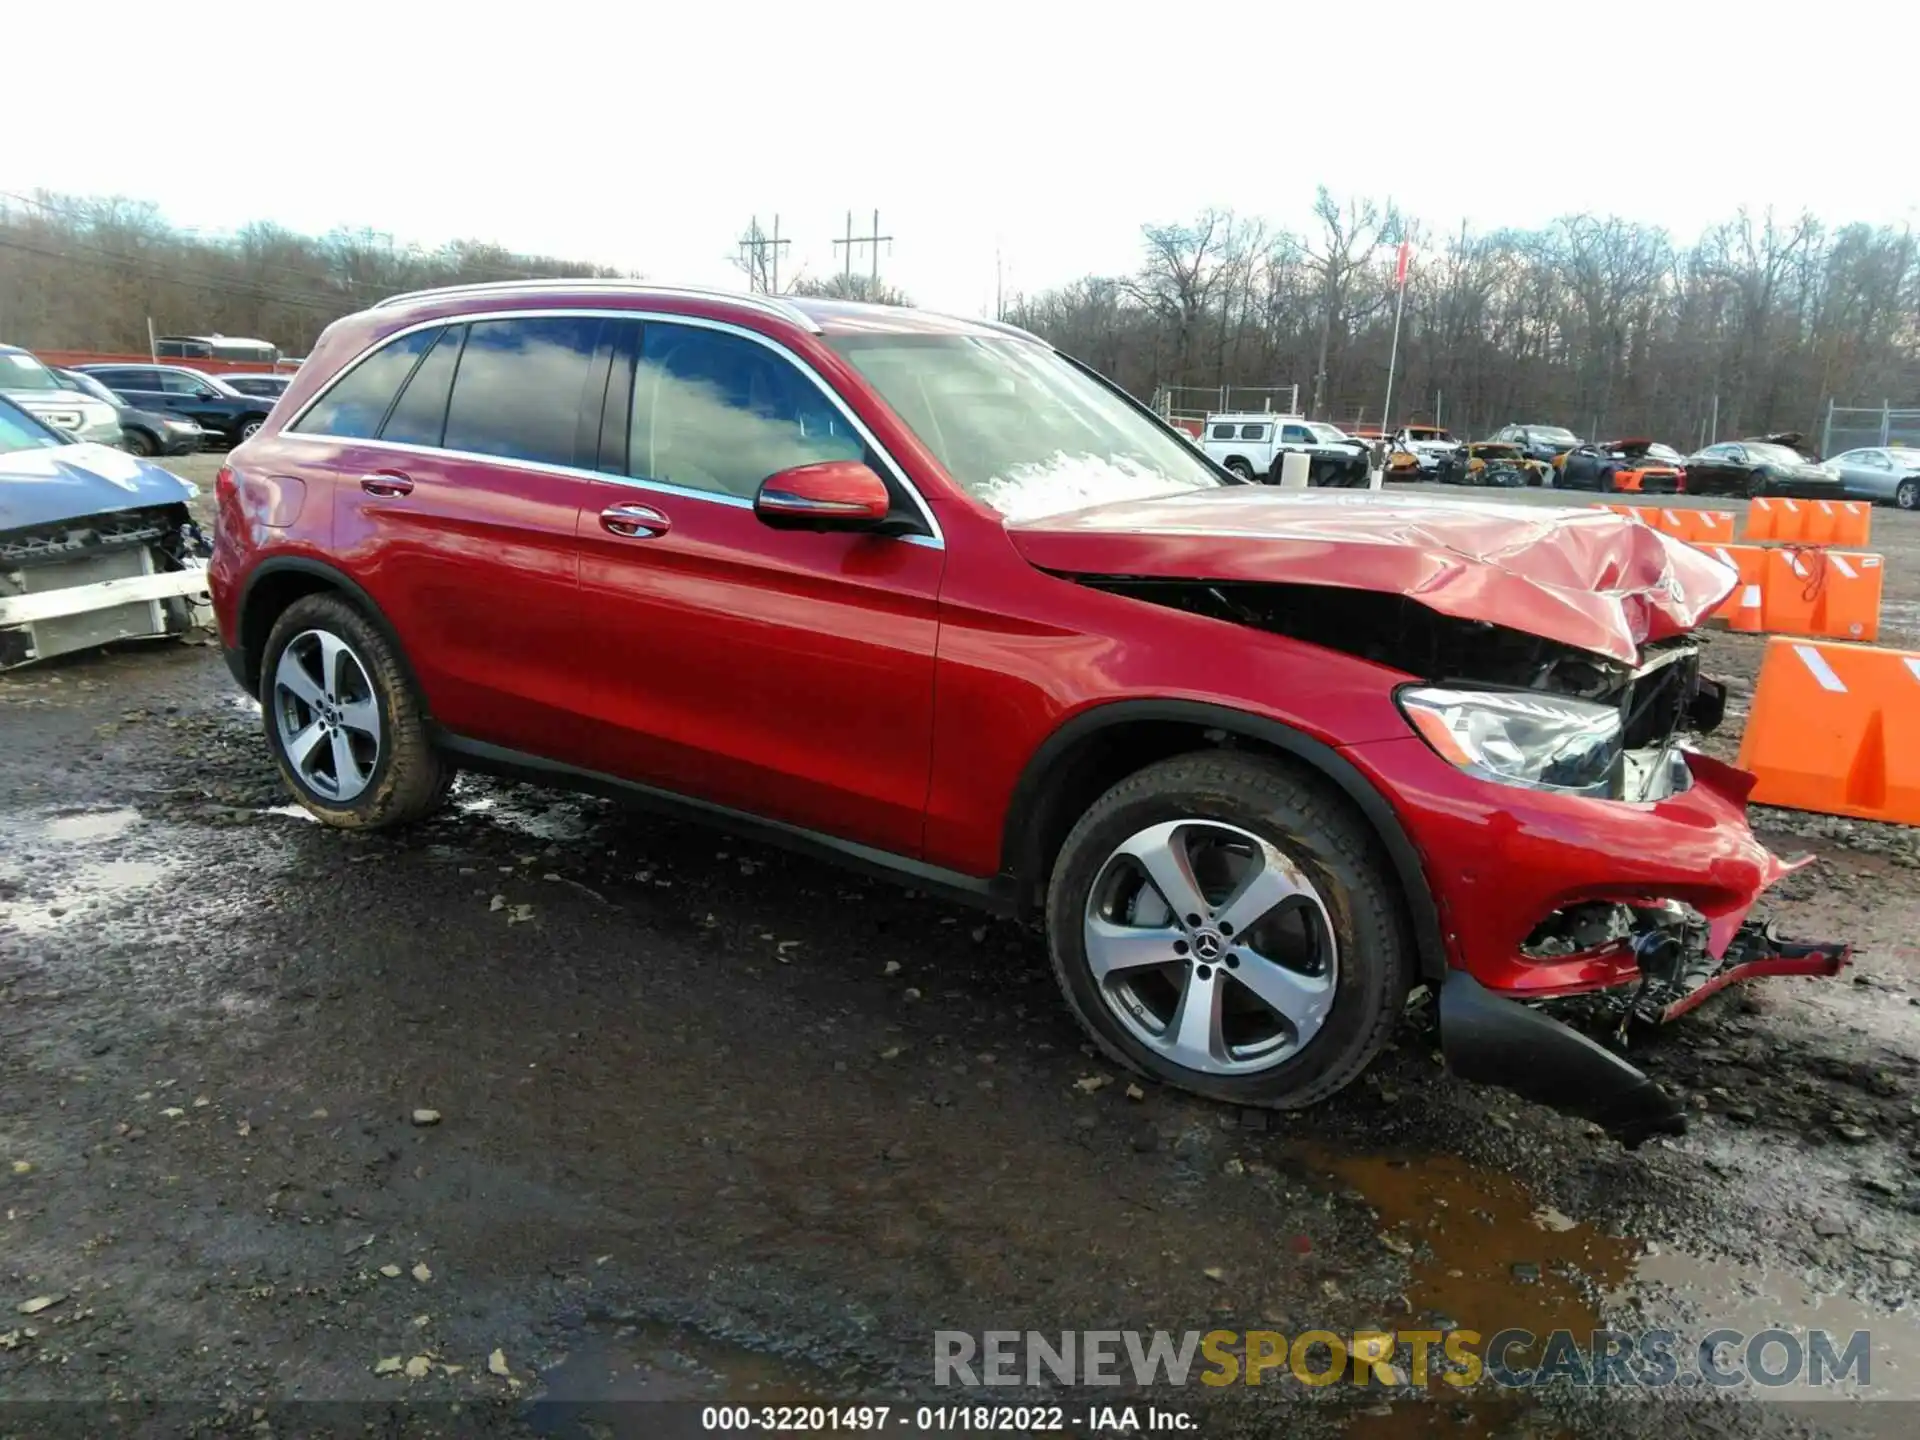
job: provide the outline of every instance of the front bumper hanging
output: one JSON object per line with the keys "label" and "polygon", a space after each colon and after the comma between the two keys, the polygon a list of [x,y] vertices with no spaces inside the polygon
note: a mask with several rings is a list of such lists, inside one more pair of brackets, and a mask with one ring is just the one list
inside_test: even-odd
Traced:
{"label": "front bumper hanging", "polygon": [[[1640,963],[1639,983],[1556,1002],[1523,1003],[1492,992],[1461,970],[1451,971],[1439,987],[1438,1010],[1441,1047],[1448,1064],[1462,1078],[1500,1086],[1524,1097],[1595,1122],[1631,1147],[1654,1135],[1685,1133],[1686,1119],[1682,1104],[1615,1050],[1582,1032],[1596,1029],[1623,1047],[1631,1024],[1665,1024],[1736,981],[1771,975],[1835,975],[1851,961],[1851,945],[1786,939],[1771,924],[1752,920],[1742,924],[1718,960],[1708,953],[1705,927],[1673,911],[1635,911],[1641,922],[1628,941]],[[1568,1019],[1548,1013],[1551,1004]]]}

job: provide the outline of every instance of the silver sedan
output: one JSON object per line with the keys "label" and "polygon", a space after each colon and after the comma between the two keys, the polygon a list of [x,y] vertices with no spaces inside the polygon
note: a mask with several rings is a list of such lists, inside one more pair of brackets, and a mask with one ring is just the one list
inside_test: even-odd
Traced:
{"label": "silver sedan", "polygon": [[1854,449],[1833,457],[1832,462],[1840,471],[1844,492],[1848,497],[1892,503],[1902,510],[1920,510],[1920,449],[1895,446]]}

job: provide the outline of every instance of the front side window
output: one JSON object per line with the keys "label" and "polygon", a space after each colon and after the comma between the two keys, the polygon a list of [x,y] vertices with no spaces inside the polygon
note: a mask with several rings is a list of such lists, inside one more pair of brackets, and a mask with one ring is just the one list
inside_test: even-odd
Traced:
{"label": "front side window", "polygon": [[724,332],[665,323],[646,325],[633,378],[629,470],[635,476],[706,492],[751,499],[768,476],[795,466],[832,460],[865,459],[866,443],[829,399],[789,361],[757,342]]}
{"label": "front side window", "polygon": [[198,377],[181,371],[160,371],[158,377],[160,390],[169,394],[197,398],[206,398],[214,389]]}
{"label": "front side window", "polygon": [[369,355],[338,379],[290,430],[296,433],[363,439],[375,437],[399,389],[440,332],[431,326],[395,338]]}
{"label": "front side window", "polygon": [[1313,444],[1313,437],[1311,433],[1306,427],[1298,425],[1286,425],[1283,431],[1283,438],[1286,444]]}
{"label": "front side window", "polygon": [[1111,501],[1222,487],[1231,483],[1179,438],[1153,422],[1120,395],[1044,345],[1014,338],[959,335],[850,334],[832,337],[831,342],[971,496],[1012,519],[1033,518]]}
{"label": "front side window", "polygon": [[121,392],[133,391],[150,393],[159,389],[152,372],[140,370],[111,370],[86,372],[111,389]]}
{"label": "front side window", "polygon": [[[580,464],[578,439],[597,338],[605,321],[596,317],[554,315],[542,317],[475,321],[470,326],[454,379],[443,441],[448,450],[565,466]],[[599,416],[599,397],[592,397],[594,418]]]}

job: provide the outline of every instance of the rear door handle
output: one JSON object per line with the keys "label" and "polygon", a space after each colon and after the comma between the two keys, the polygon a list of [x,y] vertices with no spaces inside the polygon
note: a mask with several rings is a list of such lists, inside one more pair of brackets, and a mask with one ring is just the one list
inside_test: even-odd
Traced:
{"label": "rear door handle", "polygon": [[670,528],[671,522],[665,514],[651,506],[635,503],[623,503],[608,507],[599,514],[602,527],[611,533],[628,538],[645,539],[664,535]]}
{"label": "rear door handle", "polygon": [[359,483],[364,492],[377,497],[395,497],[409,495],[413,489],[413,482],[405,475],[398,472],[376,472],[361,476]]}

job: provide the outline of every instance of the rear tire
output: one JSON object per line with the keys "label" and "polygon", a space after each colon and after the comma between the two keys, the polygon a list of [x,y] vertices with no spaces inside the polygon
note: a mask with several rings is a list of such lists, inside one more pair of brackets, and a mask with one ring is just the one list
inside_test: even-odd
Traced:
{"label": "rear tire", "polygon": [[270,752],[284,782],[302,806],[324,823],[344,829],[385,829],[420,820],[444,805],[457,771],[429,742],[425,709],[392,642],[363,613],[337,594],[306,595],[289,606],[273,626],[261,661],[260,697]]}
{"label": "rear tire", "polygon": [[[1154,764],[1118,783],[1090,808],[1070,833],[1054,865],[1046,907],[1054,973],[1069,1007],[1105,1054],[1125,1068],[1218,1101],[1292,1110],[1320,1102],[1353,1081],[1376,1055],[1396,1024],[1412,981],[1412,952],[1398,892],[1369,829],[1326,783],[1278,759],[1210,750]],[[1197,882],[1188,917],[1133,857],[1148,852],[1180,855],[1176,872]],[[1195,1046],[1182,1018],[1194,995],[1219,996],[1209,1044]],[[1255,874],[1281,898],[1268,910],[1251,903]],[[1230,912],[1263,917],[1234,931],[1224,918]],[[1276,995],[1300,1007],[1298,1020],[1267,997]],[[1162,936],[1172,950],[1157,959]],[[1263,1038],[1265,1022],[1280,1038]]]}
{"label": "rear tire", "polygon": [[1236,456],[1224,461],[1224,468],[1242,478],[1249,480],[1254,479],[1254,473],[1249,463],[1243,458]]}
{"label": "rear tire", "polygon": [[245,419],[235,433],[233,444],[241,444],[252,438],[262,427],[265,422],[265,416],[253,416]]}

